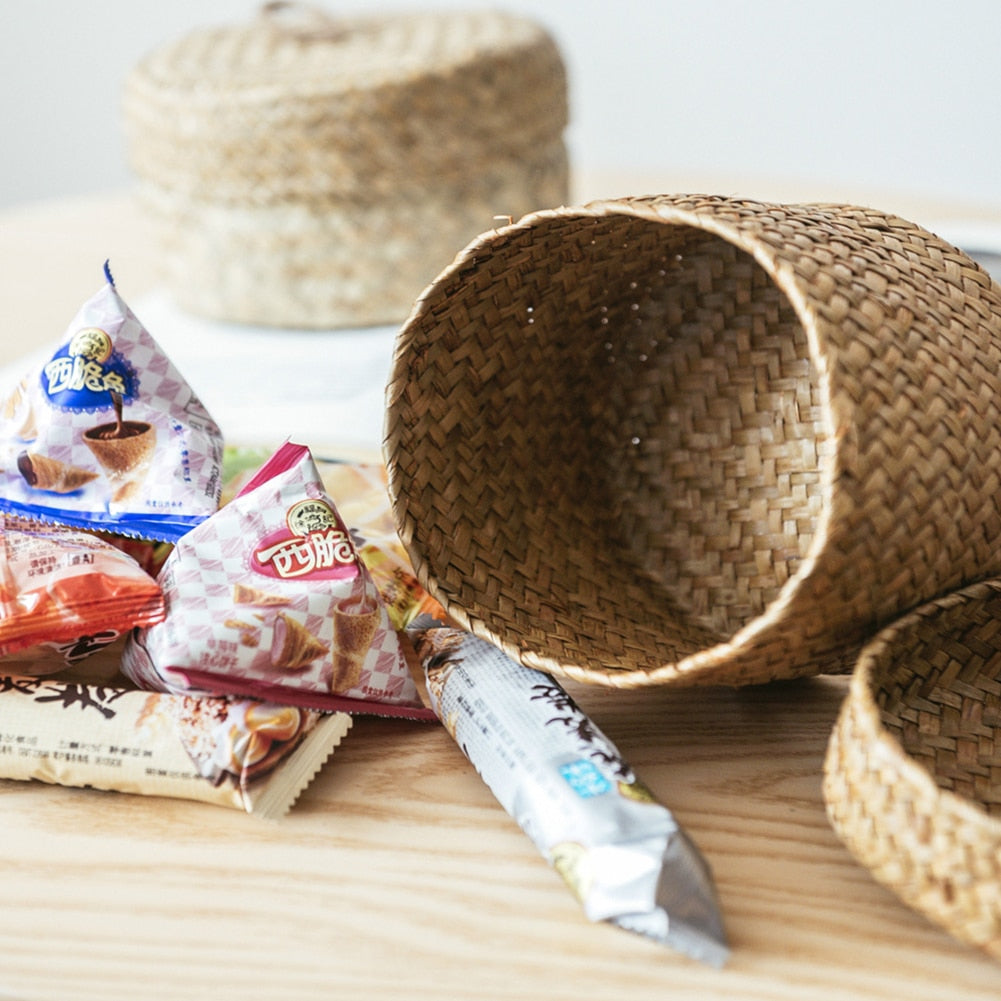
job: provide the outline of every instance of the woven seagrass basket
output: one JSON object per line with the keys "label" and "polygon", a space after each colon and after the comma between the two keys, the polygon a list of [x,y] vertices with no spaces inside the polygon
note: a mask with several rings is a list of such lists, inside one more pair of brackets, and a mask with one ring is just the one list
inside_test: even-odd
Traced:
{"label": "woven seagrass basket", "polygon": [[627,686],[661,683],[747,683],[850,669],[863,642],[882,626],[935,596],[1001,570],[1001,289],[967,256],[917,225],[876,210],[839,205],[780,205],[705,196],[659,196],[539,212],[476,238],[421,296],[399,334],[387,392],[385,455],[398,530],[422,582],[460,624],[497,644],[525,664],[585,682]]}
{"label": "woven seagrass basket", "polygon": [[881,632],[862,652],[830,743],[825,766],[824,794],[832,826],[860,862],[909,905],[959,938],[1001,959],[1001,581],[996,579],[975,584],[921,607]]}
{"label": "woven seagrass basket", "polygon": [[419,293],[466,242],[491,225],[495,215],[519,215],[567,201],[568,165],[563,133],[568,117],[565,68],[554,40],[534,21],[490,10],[335,16],[315,7],[272,2],[247,24],[201,29],[157,49],[133,68],[124,87],[123,110],[129,161],[139,181],[139,196],[161,254],[165,282],[178,303],[192,312],[218,319],[277,326],[324,328],[402,322]]}

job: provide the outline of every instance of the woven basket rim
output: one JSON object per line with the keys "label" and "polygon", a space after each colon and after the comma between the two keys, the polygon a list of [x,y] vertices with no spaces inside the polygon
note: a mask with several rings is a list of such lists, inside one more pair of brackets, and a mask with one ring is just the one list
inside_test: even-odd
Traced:
{"label": "woven basket rim", "polygon": [[1001,288],[961,252],[922,226],[872,207],[826,202],[780,203],[702,193],[608,198],[531,213],[474,237],[418,298],[398,333],[387,389],[383,444],[397,529],[421,582],[460,623],[526,665],[582,682],[634,688],[657,684],[744,684],[851,670],[863,646],[882,628],[931,598],[1001,572],[996,540],[1001,518],[993,456],[1001,454]]}
{"label": "woven basket rim", "polygon": [[[932,768],[922,764],[884,724],[875,693],[884,684],[878,672],[882,660],[888,673],[909,667],[909,632],[922,630],[921,645],[932,642],[942,615],[951,619],[940,629],[946,637],[956,616],[962,624],[964,610],[984,602],[995,603],[1001,595],[1001,578],[992,576],[922,604],[880,631],[862,650],[829,741],[823,765],[823,796],[830,825],[847,849],[875,880],[895,893],[902,902],[957,939],[1001,960],[1001,914],[996,905],[1001,886],[1001,818],[973,798],[939,785]],[[936,747],[933,736],[928,749]]]}
{"label": "woven basket rim", "polygon": [[[275,103],[319,101],[325,107],[329,99],[364,92],[370,94],[410,89],[419,68],[407,67],[404,73],[389,60],[367,67],[367,79],[351,73],[325,73],[319,76],[261,75],[259,67],[235,80],[216,75],[207,76],[193,72],[190,76],[178,77],[174,71],[167,78],[158,72],[161,63],[167,56],[175,56],[196,41],[224,40],[266,32],[288,44],[315,44],[333,49],[339,42],[338,36],[303,38],[261,18],[242,23],[206,25],[145,54],[130,70],[125,79],[126,96],[133,89],[140,89],[145,100],[152,94],[161,102],[186,109],[251,108]],[[443,24],[462,16],[472,22],[493,23],[510,33],[472,50],[459,48],[447,52],[449,59],[420,65],[419,77],[450,82],[456,73],[488,54],[506,54],[501,44],[556,48],[552,34],[537,19],[503,10],[471,8],[445,12],[431,9],[410,11],[346,13],[332,22],[344,26],[355,44],[371,35],[404,24]],[[377,53],[376,47],[362,51]]]}
{"label": "woven basket rim", "polygon": [[907,783],[929,797],[948,805],[951,812],[959,813],[972,823],[982,828],[1001,844],[1001,817],[992,815],[969,798],[939,786],[929,770],[917,761],[883,724],[875,695],[876,683],[875,673],[880,659],[915,625],[965,605],[978,602],[991,595],[1001,595],[1001,578],[991,578],[967,586],[935,599],[911,611],[877,633],[862,649],[849,683],[847,698],[858,708],[857,724],[865,730],[870,741],[895,767]]}
{"label": "woven basket rim", "polygon": [[[557,200],[548,191],[549,178],[566,171],[564,133],[568,118],[566,70],[557,43],[540,23],[524,16],[492,16],[490,11],[469,11],[472,37],[464,41],[452,15],[374,15],[346,19],[388,34],[385,43],[363,31],[352,33],[346,51],[322,38],[314,44],[264,24],[221,26],[195,31],[144,56],[125,77],[120,104],[131,172],[167,193],[175,191],[211,204],[335,206],[348,219],[355,204],[378,204],[405,229],[409,204],[447,189],[461,202],[469,191],[490,190],[493,205],[522,213]],[[488,207],[463,241],[491,222]],[[507,190],[516,177],[532,198]],[[365,65],[369,53],[378,54],[378,72]],[[401,315],[421,286],[411,289]],[[310,58],[298,58],[304,44]],[[425,39],[410,45],[412,34]],[[566,198],[566,183],[556,198]]]}
{"label": "woven basket rim", "polygon": [[[407,335],[443,284],[499,241],[548,221],[569,218],[600,218],[611,214],[634,217],[660,225],[686,226],[707,232],[752,257],[793,307],[807,339],[811,361],[823,399],[823,411],[831,439],[837,442],[828,461],[821,468],[824,502],[809,549],[780,591],[759,614],[724,639],[657,668],[610,668],[606,676],[619,688],[646,687],[689,676],[724,663],[759,634],[782,622],[794,597],[817,566],[818,559],[828,545],[835,498],[832,490],[842,467],[843,449],[851,446],[849,440],[837,431],[847,423],[838,412],[839,402],[831,391],[831,375],[817,334],[817,312],[808,304],[789,270],[772,259],[762,245],[723,220],[670,205],[607,198],[594,200],[578,206],[561,206],[534,212],[474,237],[418,298],[398,334],[390,380],[404,362]],[[421,562],[415,570],[420,581],[458,623],[529,667],[593,685],[599,672],[559,658],[527,652],[456,605],[431,576],[427,565]],[[390,495],[398,526],[403,524],[407,490],[400,482],[394,456],[396,437],[393,428],[391,399],[387,398],[382,450],[388,473]],[[673,197],[694,199],[713,196],[683,193]],[[805,203],[791,207],[822,208],[821,204]],[[755,201],[755,205],[766,207],[774,203]]]}

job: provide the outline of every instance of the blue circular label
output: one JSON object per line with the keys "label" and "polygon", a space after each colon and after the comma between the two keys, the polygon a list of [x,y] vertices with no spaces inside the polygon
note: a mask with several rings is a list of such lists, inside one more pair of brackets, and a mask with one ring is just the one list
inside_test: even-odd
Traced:
{"label": "blue circular label", "polygon": [[99,327],[86,327],[76,332],[42,368],[41,379],[42,387],[52,404],[61,409],[75,411],[96,411],[111,407],[111,393],[119,394],[124,400],[134,398],[137,388],[137,379],[134,371],[127,361],[116,353],[109,335]]}

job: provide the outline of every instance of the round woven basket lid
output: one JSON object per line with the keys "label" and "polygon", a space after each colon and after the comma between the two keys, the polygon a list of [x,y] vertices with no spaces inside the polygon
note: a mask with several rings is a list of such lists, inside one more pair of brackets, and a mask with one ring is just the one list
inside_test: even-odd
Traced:
{"label": "round woven basket lid", "polygon": [[978,583],[924,606],[881,632],[862,652],[831,740],[825,763],[824,795],[833,828],[861,863],[908,904],[957,937],[1001,959],[1001,625],[1001,580]]}
{"label": "round woven basket lid", "polygon": [[883,625],[930,598],[1001,570],[1001,291],[971,259],[924,229],[887,213],[850,205],[781,205],[708,196],[677,195],[613,201],[537,213],[476,239],[421,296],[398,337],[388,388],[384,447],[398,529],[421,581],[457,621],[531,666],[586,682],[614,685],[758,682],[850,668],[862,643]]}
{"label": "round woven basket lid", "polygon": [[440,185],[461,184],[467,175],[499,163],[535,162],[541,149],[560,144],[567,119],[566,75],[558,48],[547,32],[531,19],[490,10],[336,16],[313,6],[268,3],[258,18],[246,24],[200,29],[151,53],[130,72],[124,88],[124,114],[130,161],[137,174],[169,191],[192,194],[207,203],[262,204],[335,198],[370,202],[390,195],[397,198],[431,180]]}

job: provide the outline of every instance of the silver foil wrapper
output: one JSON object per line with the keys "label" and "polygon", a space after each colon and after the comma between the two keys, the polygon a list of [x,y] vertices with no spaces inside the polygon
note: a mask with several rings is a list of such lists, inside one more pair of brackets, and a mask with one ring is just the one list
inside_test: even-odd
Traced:
{"label": "silver foil wrapper", "polygon": [[656,801],[610,741],[578,707],[564,689],[549,675],[523,667],[492,645],[464,631],[432,624],[422,617],[409,630],[425,672],[431,703],[437,715],[508,814],[513,817],[571,889],[591,921],[606,921],[648,937],[713,966],[722,966],[729,954],[712,874],[704,859],[668,809]]}

